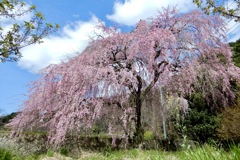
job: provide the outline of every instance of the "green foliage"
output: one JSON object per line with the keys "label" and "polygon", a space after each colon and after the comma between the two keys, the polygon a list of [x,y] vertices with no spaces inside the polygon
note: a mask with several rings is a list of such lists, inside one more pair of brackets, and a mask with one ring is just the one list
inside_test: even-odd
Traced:
{"label": "green foliage", "polygon": [[101,120],[96,120],[95,124],[93,126],[93,132],[94,134],[107,133],[108,131],[108,124],[106,120],[105,121],[104,117],[102,117]]}
{"label": "green foliage", "polygon": [[17,114],[17,112],[14,112],[8,115],[3,116],[5,115],[1,116],[0,117],[0,128],[4,126],[6,124],[10,122],[10,120],[14,118]]}
{"label": "green foliage", "polygon": [[[220,121],[217,129],[217,134],[218,138],[222,141],[233,143],[239,143],[240,141],[240,122],[239,124],[240,118],[240,86],[239,82],[235,81],[232,81],[231,83],[232,89],[234,92],[236,96],[235,106],[227,107],[222,110],[221,114],[218,115]],[[240,55],[240,51],[239,48],[237,53]],[[238,45],[240,44],[240,40],[236,41],[239,43]],[[239,62],[238,65],[240,64]]]}
{"label": "green foliage", "polygon": [[237,106],[225,108],[220,116],[221,120],[218,128],[217,129],[217,134],[220,139],[225,140],[231,140],[235,141],[240,142],[240,108],[240,104],[237,105]]}
{"label": "green foliage", "polygon": [[145,131],[144,136],[144,140],[153,140],[154,139],[154,135],[152,131]]}
{"label": "green foliage", "polygon": [[38,155],[21,155],[21,153],[16,153],[11,150],[3,149],[5,148],[0,148],[0,160],[37,160],[41,157]]}
{"label": "green foliage", "polygon": [[52,150],[48,150],[47,152],[47,156],[52,157],[54,156],[54,151]]}
{"label": "green foliage", "polygon": [[12,160],[13,156],[11,152],[6,150],[2,148],[0,148],[0,160]]}
{"label": "green foliage", "polygon": [[232,47],[233,54],[233,58],[232,56],[234,64],[239,67],[240,67],[240,39],[235,42],[232,42],[228,44]]}
{"label": "green foliage", "polygon": [[205,101],[201,95],[202,94],[196,93],[190,99],[191,103],[190,104],[190,109],[189,113],[186,117],[181,119],[180,123],[176,123],[176,127],[182,136],[186,136],[191,139],[202,143],[206,142],[211,139],[215,138],[215,134],[218,120],[216,114],[211,111],[210,108]]}
{"label": "green foliage", "polygon": [[61,155],[68,156],[69,154],[69,150],[66,148],[63,147],[59,149],[61,150],[59,151]]}
{"label": "green foliage", "polygon": [[[36,10],[36,6],[32,6],[28,7],[28,5],[21,1],[17,0],[2,0],[0,3],[0,19],[1,17],[8,18],[10,22],[11,21],[13,21],[9,24],[13,26],[8,30],[4,30],[4,24],[0,24],[0,62],[11,61],[16,61],[22,56],[20,50],[21,48],[37,43],[43,43],[42,39],[50,33],[54,31],[59,28],[58,24],[54,25],[47,23],[43,24],[45,19],[44,17],[41,13]],[[32,14],[31,20],[27,21],[19,22],[15,20],[20,17],[26,15],[27,14]]]}
{"label": "green foliage", "polygon": [[[200,0],[193,0],[193,4],[194,3],[200,8],[208,15],[213,14],[219,14],[227,18],[234,19],[236,20],[234,21],[240,21],[240,17],[238,13],[238,9],[240,6],[240,2],[239,0],[235,0],[234,3],[238,4],[236,9],[233,9],[227,5],[224,6],[224,4],[220,5],[218,0],[208,0],[204,1]],[[230,1],[232,3],[229,5],[233,5],[231,4],[234,2]],[[206,4],[203,3],[206,2]]]}

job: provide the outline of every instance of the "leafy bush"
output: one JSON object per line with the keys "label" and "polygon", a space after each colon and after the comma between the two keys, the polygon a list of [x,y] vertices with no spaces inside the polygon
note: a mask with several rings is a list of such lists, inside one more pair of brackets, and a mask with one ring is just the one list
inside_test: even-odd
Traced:
{"label": "leafy bush", "polygon": [[19,153],[15,151],[13,153],[13,150],[8,150],[4,148],[0,148],[0,160],[38,160],[40,158],[39,155],[33,154],[29,155],[25,155],[19,154]]}
{"label": "leafy bush", "polygon": [[60,148],[60,154],[66,156],[70,155],[69,154],[69,150],[66,148]]}
{"label": "leafy bush", "polygon": [[52,157],[54,156],[54,151],[52,150],[48,150],[47,152],[47,156]]}
{"label": "leafy bush", "polygon": [[215,137],[218,119],[217,118],[216,113],[212,112],[210,106],[208,106],[206,102],[201,95],[202,94],[196,93],[190,99],[190,110],[188,115],[180,120],[180,122],[176,122],[175,125],[179,132],[182,136],[186,136],[193,140],[197,141],[201,143],[207,142],[208,140],[216,138]]}
{"label": "leafy bush", "polygon": [[6,150],[2,148],[0,148],[0,160],[12,160],[13,156],[11,152]]}
{"label": "leafy bush", "polygon": [[144,134],[144,140],[150,140],[154,139],[154,135],[153,132],[149,131],[146,131]]}
{"label": "leafy bush", "polygon": [[240,104],[237,104],[239,105],[233,107],[225,108],[220,116],[221,120],[218,128],[217,129],[217,134],[220,139],[225,140],[232,140],[236,142],[240,142],[240,108]]}

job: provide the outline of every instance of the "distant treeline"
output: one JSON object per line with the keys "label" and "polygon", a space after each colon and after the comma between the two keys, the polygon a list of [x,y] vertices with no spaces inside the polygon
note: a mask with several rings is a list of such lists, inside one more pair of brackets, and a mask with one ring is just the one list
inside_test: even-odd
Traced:
{"label": "distant treeline", "polygon": [[0,116],[0,128],[2,128],[5,124],[9,123],[11,119],[12,119],[16,116],[18,112],[13,112],[13,113],[6,115],[4,115]]}

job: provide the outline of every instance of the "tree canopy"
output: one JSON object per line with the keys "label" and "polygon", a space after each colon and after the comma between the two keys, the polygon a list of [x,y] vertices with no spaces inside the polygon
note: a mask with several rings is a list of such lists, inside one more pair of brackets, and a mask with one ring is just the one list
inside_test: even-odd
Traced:
{"label": "tree canopy", "polygon": [[[176,8],[166,8],[158,12],[156,17],[146,20],[140,20],[133,32],[122,33],[117,29],[112,27],[108,28],[101,22],[98,27],[102,29],[102,34],[98,35],[98,39],[92,41],[89,45],[82,53],[66,62],[56,65],[51,65],[42,71],[42,78],[32,83],[29,93],[29,99],[25,102],[24,107],[20,114],[9,124],[14,129],[14,135],[19,135],[26,130],[33,129],[47,128],[50,143],[59,144],[64,141],[65,136],[71,131],[80,132],[86,128],[91,128],[95,120],[103,116],[109,119],[109,125],[108,130],[110,135],[114,137],[117,132],[127,138],[131,137],[138,142],[142,140],[143,131],[141,121],[141,107],[148,94],[154,89],[163,88],[166,93],[180,97],[184,97],[192,93],[196,90],[205,93],[203,96],[209,96],[218,103],[221,103],[224,107],[230,102],[234,95],[230,88],[230,79],[239,79],[239,69],[233,65],[231,48],[226,44],[221,41],[225,37],[224,30],[225,28],[223,20],[217,16],[208,16],[196,10],[186,14],[180,14]],[[224,63],[218,58],[219,53],[224,59]],[[186,111],[186,105],[182,104],[182,109]],[[135,131],[133,135],[130,134],[131,130]],[[118,128],[120,124],[122,128]]]}
{"label": "tree canopy", "polygon": [[[43,38],[51,32],[55,31],[59,27],[57,24],[54,26],[48,23],[44,24],[45,17],[41,13],[36,10],[36,6],[30,6],[22,1],[16,0],[2,0],[0,3],[0,19],[1,23],[0,28],[0,62],[11,61],[16,61],[22,56],[20,50],[21,48],[37,43],[41,43]],[[31,18],[26,20],[18,21],[23,17],[27,15],[31,16]]]}
{"label": "tree canopy", "polygon": [[17,114],[17,112],[13,112],[13,113],[6,115],[1,115],[0,118],[0,130],[1,128],[1,127],[5,126],[4,125],[9,123],[11,119],[13,119]]}

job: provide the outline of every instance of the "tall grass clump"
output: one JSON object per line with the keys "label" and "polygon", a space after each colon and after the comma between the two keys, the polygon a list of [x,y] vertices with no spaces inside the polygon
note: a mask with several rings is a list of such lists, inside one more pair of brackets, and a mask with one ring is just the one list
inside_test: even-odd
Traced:
{"label": "tall grass clump", "polygon": [[22,155],[19,153],[14,152],[13,150],[9,150],[4,148],[0,148],[0,160],[36,160],[40,159],[40,156],[36,154],[28,155]]}
{"label": "tall grass clump", "polygon": [[136,160],[134,159],[143,160],[166,160],[175,160],[176,158],[172,153],[166,154],[168,153],[163,151],[157,150],[151,150],[133,149],[128,149],[130,150],[125,150],[111,151],[106,154],[99,153],[83,152],[82,156],[79,158],[82,160],[125,160],[123,159],[132,160]]}
{"label": "tall grass clump", "polygon": [[179,157],[180,159],[189,160],[195,160],[200,159],[206,160],[219,159],[217,160],[225,159],[223,160],[228,159],[228,158],[224,151],[220,149],[219,150],[214,147],[208,145],[204,145],[204,146],[197,148],[189,150],[183,151],[185,152],[180,152]]}
{"label": "tall grass clump", "polygon": [[212,159],[221,160],[239,160],[240,158],[240,146],[235,146],[237,145],[232,146],[228,152],[221,148],[219,148],[209,145],[203,145],[203,146],[196,148],[188,150],[183,151],[176,153],[176,156],[181,160],[202,160],[214,160]]}
{"label": "tall grass clump", "polygon": [[230,148],[229,155],[230,153],[229,159],[239,160],[240,158],[240,145],[234,145]]}
{"label": "tall grass clump", "polygon": [[11,152],[6,150],[2,148],[0,148],[0,160],[12,160],[13,156]]}

